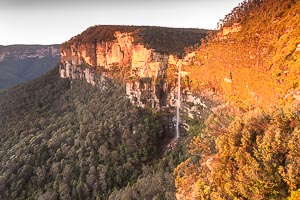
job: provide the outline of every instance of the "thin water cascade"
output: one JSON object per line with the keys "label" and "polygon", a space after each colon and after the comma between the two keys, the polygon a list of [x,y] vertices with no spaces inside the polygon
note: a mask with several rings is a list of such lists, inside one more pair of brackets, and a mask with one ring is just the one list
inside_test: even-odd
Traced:
{"label": "thin water cascade", "polygon": [[181,89],[180,91],[181,85],[181,61],[179,61],[177,62],[178,72],[178,90],[177,99],[176,116],[176,138],[179,138],[180,134],[180,114],[181,98],[180,100],[181,96]]}

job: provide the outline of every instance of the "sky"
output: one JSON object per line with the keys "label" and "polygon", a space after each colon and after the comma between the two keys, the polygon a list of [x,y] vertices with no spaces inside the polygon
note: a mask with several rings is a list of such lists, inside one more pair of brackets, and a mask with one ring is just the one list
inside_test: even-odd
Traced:
{"label": "sky", "polygon": [[140,0],[0,0],[0,45],[23,44],[59,44],[82,32],[92,25],[143,25],[172,27],[193,28],[216,29],[218,21],[223,18],[227,14],[243,0],[150,0],[146,1]]}

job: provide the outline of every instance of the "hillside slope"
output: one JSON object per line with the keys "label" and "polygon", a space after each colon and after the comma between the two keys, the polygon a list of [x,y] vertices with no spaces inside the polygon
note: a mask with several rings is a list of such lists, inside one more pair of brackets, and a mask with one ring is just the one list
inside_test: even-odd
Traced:
{"label": "hillside slope", "polygon": [[0,89],[4,89],[22,83],[26,81],[31,80],[48,72],[58,62],[60,57],[59,52],[60,45],[47,45],[49,46],[41,45],[11,45],[9,46],[0,46]]}
{"label": "hillside slope", "polygon": [[[125,95],[123,87],[108,80],[106,89],[102,90],[80,81],[75,81],[71,84],[69,80],[59,78],[57,67],[49,73],[31,82],[0,92],[0,199],[107,199],[109,194],[137,181],[140,175],[151,176],[154,171],[148,164],[159,158],[161,147],[165,134],[159,115],[148,110],[137,108],[131,105]],[[164,180],[161,175],[158,179],[166,182],[165,189],[170,191],[169,199],[174,197],[175,188],[170,179]],[[148,194],[152,196],[158,195],[161,191],[155,191]]]}
{"label": "hillside slope", "polygon": [[299,141],[300,120],[299,116],[300,104],[300,39],[300,2],[292,0],[281,0],[277,1],[267,0],[262,1],[250,0],[242,3],[221,21],[219,31],[209,37],[206,42],[197,50],[194,62],[190,65],[186,65],[182,68],[189,72],[190,90],[196,93],[208,89],[223,95],[230,103],[212,110],[210,117],[206,121],[206,129],[198,132],[198,136],[194,137],[189,146],[189,154],[188,159],[180,164],[173,173],[176,177],[177,199],[288,199],[299,199],[300,187],[300,152]]}
{"label": "hillside slope", "polygon": [[233,100],[239,102],[240,106],[246,107],[256,106],[267,107],[272,104],[283,104],[296,100],[300,100],[299,84],[300,70],[300,2],[291,0],[282,0],[274,2],[270,0],[260,1],[244,1],[239,7],[234,8],[232,13],[228,14],[220,23],[221,30],[210,36],[207,42],[202,47],[197,50],[194,62],[190,65],[184,66],[184,70],[190,72],[189,77],[193,83],[191,84],[193,92],[198,92],[206,88],[209,88],[219,92],[229,100]]}
{"label": "hillside slope", "polygon": [[[92,27],[62,45],[61,62],[53,71],[31,82],[0,92],[0,199],[176,199],[281,199],[299,195],[300,181],[300,148],[299,90],[299,1],[291,0],[248,0],[232,11],[220,24],[221,30],[204,39],[206,31],[196,30],[172,29],[157,27],[99,26]],[[185,137],[181,137],[166,147],[167,137],[174,133],[174,120],[171,112],[175,105],[179,65],[182,66],[182,107],[189,109],[187,113],[182,112],[182,122],[187,123],[189,129]],[[210,110],[209,101],[203,103],[204,93],[226,99],[229,103],[214,108],[205,123],[196,115],[188,115],[198,110]],[[203,44],[192,53],[183,49],[198,43],[202,37]]]}
{"label": "hillside slope", "polygon": [[[138,107],[130,102],[126,94],[125,81],[138,77],[135,81],[145,90],[142,94],[143,100],[151,102],[150,96],[144,96],[145,92],[152,91],[155,95],[162,96],[161,92],[155,88],[163,88],[164,74],[157,70],[165,72],[171,51],[179,55],[184,53],[183,47],[189,47],[200,42],[200,38],[205,36],[206,30],[188,29],[174,29],[155,27],[99,26],[91,28],[62,45],[61,54],[62,63],[49,73],[33,81],[0,92],[0,174],[0,199],[112,199],[175,199],[175,186],[172,172],[177,165],[185,159],[186,142],[179,142],[173,151],[165,151],[165,144],[174,134],[173,122],[170,122],[170,113],[155,112],[147,108]],[[143,71],[141,78],[137,75],[130,76],[128,68],[131,63],[136,67]],[[152,64],[146,73],[143,69],[150,61]],[[150,78],[155,78],[158,84],[151,83]],[[147,181],[153,182],[148,186]],[[152,86],[155,90],[151,91]]]}

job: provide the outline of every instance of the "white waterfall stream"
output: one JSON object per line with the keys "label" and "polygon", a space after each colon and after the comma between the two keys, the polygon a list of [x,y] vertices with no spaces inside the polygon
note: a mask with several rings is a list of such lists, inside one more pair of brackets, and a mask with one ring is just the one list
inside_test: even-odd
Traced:
{"label": "white waterfall stream", "polygon": [[180,90],[181,86],[181,65],[182,65],[180,61],[178,63],[177,61],[178,73],[178,90],[177,99],[176,116],[176,137],[178,138],[180,135],[180,112],[181,98],[180,100],[181,94],[181,88]]}

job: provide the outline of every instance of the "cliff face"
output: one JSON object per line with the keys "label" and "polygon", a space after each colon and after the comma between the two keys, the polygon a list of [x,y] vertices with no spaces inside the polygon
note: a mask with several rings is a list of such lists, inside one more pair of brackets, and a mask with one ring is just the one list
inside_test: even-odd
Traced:
{"label": "cliff face", "polygon": [[20,60],[30,58],[37,58],[41,59],[47,56],[51,56],[54,57],[59,56],[59,51],[60,45],[19,45],[1,46],[0,44],[0,62],[2,62],[8,60]]}
{"label": "cliff face", "polygon": [[225,97],[227,101],[234,101],[238,103],[240,107],[247,109],[258,106],[264,108],[274,105],[295,103],[300,101],[300,72],[299,68],[300,64],[299,44],[300,24],[300,5],[298,1],[275,1],[266,1],[250,1],[233,10],[234,11],[225,18],[223,27],[200,48],[195,53],[196,55],[194,65],[187,66],[184,70],[194,72],[189,75],[192,82],[192,91],[199,91],[206,87],[218,91]]}
{"label": "cliff face", "polygon": [[[107,78],[119,81],[126,84],[126,93],[129,99],[136,105],[142,107],[150,107],[158,109],[175,105],[175,100],[177,88],[176,84],[170,83],[177,80],[177,75],[174,73],[168,76],[170,68],[177,70],[177,65],[179,60],[177,56],[169,53],[163,53],[148,47],[144,44],[135,42],[136,38],[133,32],[126,32],[114,31],[114,39],[110,40],[89,42],[74,41],[61,48],[61,59],[60,74],[61,78],[80,79],[84,80],[93,85],[97,85],[101,87],[105,87],[105,79]],[[198,105],[202,103],[199,99],[190,94],[186,94],[183,98]],[[180,60],[180,62],[187,63],[191,61],[193,57],[191,53]],[[187,74],[182,71],[181,76],[183,77]]]}
{"label": "cliff face", "polygon": [[[60,73],[62,78],[82,78],[93,85],[101,83],[96,80],[94,73],[95,71],[99,71],[102,76],[110,78],[118,78],[119,74],[118,71],[126,70],[125,75],[127,76],[121,77],[126,83],[126,92],[130,99],[137,105],[143,107],[150,104],[153,107],[157,107],[167,104],[164,102],[160,102],[160,101],[157,95],[157,90],[162,90],[161,92],[166,93],[166,84],[164,83],[160,86],[156,88],[157,80],[165,76],[169,61],[169,55],[160,54],[151,49],[147,49],[141,44],[133,44],[134,39],[130,33],[125,33],[115,32],[115,40],[106,42],[88,43],[82,43],[72,44],[69,49],[61,49],[61,62],[64,64],[61,66]],[[86,65],[91,66],[81,70],[79,66]],[[147,93],[147,98],[142,94]]]}

